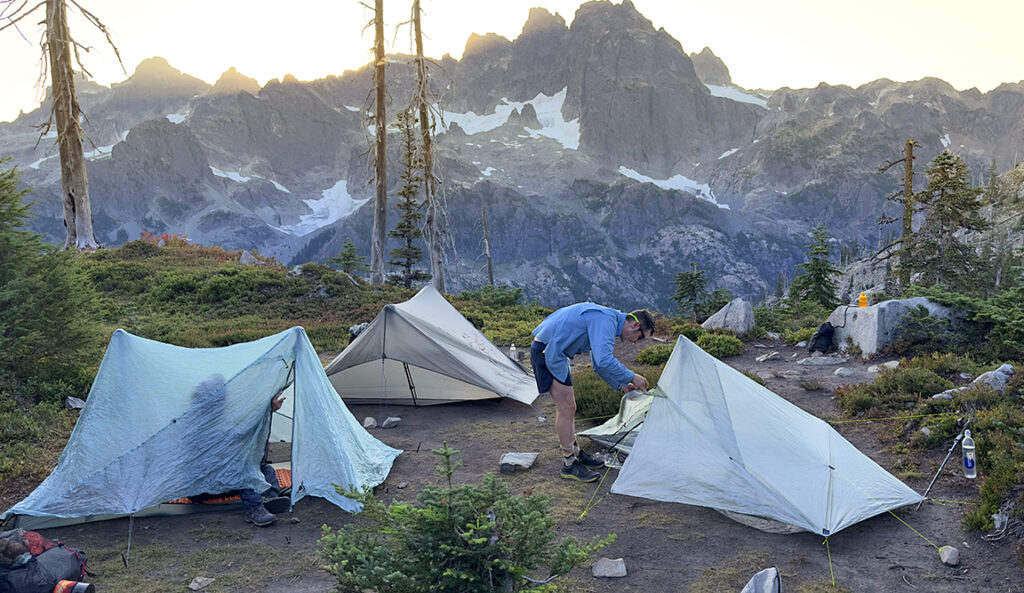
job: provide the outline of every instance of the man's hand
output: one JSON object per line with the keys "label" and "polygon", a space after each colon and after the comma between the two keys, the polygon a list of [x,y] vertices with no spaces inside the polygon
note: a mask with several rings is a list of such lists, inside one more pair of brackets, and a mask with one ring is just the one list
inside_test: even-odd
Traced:
{"label": "man's hand", "polygon": [[276,412],[282,407],[284,399],[283,391],[277,393],[274,397],[271,402],[271,411]]}
{"label": "man's hand", "polygon": [[630,383],[634,389],[638,389],[643,391],[647,391],[649,387],[648,382],[646,378],[638,374],[634,374],[632,381]]}

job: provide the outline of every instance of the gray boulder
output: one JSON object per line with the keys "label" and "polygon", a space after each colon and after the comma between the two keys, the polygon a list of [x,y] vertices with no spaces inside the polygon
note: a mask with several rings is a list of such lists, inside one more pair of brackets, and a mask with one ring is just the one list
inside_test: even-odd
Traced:
{"label": "gray boulder", "polygon": [[977,386],[984,385],[991,388],[1000,394],[1005,393],[1009,381],[1015,373],[1011,364],[1007,363],[995,370],[986,372],[980,375],[969,385],[950,389],[932,396],[932,399],[936,399],[951,400],[954,393],[968,389]]}
{"label": "gray boulder", "polygon": [[752,329],[755,323],[752,305],[741,298],[736,298],[710,317],[702,324],[702,328],[709,329],[721,328],[731,331],[737,335],[741,335]]}
{"label": "gray boulder", "polygon": [[240,256],[239,261],[240,264],[248,266],[260,265],[261,261],[251,254],[248,250],[244,250]]}
{"label": "gray boulder", "polygon": [[953,310],[922,297],[907,299],[886,301],[872,306],[861,308],[850,306],[839,306],[830,316],[828,320],[835,329],[833,340],[839,350],[843,351],[855,346],[860,349],[862,358],[869,358],[901,336],[904,322],[910,311],[924,305],[931,316],[953,320],[954,316]]}

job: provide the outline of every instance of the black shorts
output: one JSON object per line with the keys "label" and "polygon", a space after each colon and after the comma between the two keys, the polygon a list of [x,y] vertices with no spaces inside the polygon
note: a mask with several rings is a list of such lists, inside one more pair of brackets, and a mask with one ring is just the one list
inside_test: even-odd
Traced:
{"label": "black shorts", "polygon": [[549,392],[553,382],[557,381],[562,384],[569,386],[573,386],[571,373],[571,369],[567,372],[566,382],[559,381],[552,375],[547,366],[545,356],[543,352],[547,345],[534,339],[531,346],[530,358],[539,394]]}

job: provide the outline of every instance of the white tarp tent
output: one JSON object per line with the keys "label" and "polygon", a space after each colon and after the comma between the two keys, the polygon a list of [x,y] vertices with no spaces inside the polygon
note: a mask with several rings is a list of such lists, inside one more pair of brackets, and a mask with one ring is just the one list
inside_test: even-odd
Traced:
{"label": "white tarp tent", "polygon": [[120,330],[114,332],[83,410],[54,471],[29,496],[1,515],[60,518],[107,517],[134,514],[181,497],[246,488],[262,491],[269,487],[259,468],[270,429],[270,403],[273,395],[287,386],[293,416],[291,446],[292,504],[307,495],[322,497],[351,512],[359,509],[358,503],[335,492],[334,484],[371,488],[385,480],[398,451],[371,437],[346,408],[325,375],[320,362],[303,329],[297,327],[263,339],[222,348],[188,349],[141,338]]}
{"label": "white tarp tent", "polygon": [[825,422],[795,406],[680,336],[652,397],[640,396],[623,408],[623,413],[600,427],[581,433],[605,441],[621,437],[640,422],[636,406],[649,401],[649,411],[637,430],[632,448],[610,492],[659,500],[711,507],[740,520],[736,515],[769,519],[826,536],[857,522],[892,509],[919,502],[923,498],[854,447]]}
{"label": "white tarp tent", "polygon": [[506,397],[529,404],[538,396],[534,380],[521,365],[507,357],[467,320],[433,287],[427,286],[406,302],[387,305],[349,346],[326,367],[326,373],[343,399],[350,403],[386,402],[392,404],[426,405]]}

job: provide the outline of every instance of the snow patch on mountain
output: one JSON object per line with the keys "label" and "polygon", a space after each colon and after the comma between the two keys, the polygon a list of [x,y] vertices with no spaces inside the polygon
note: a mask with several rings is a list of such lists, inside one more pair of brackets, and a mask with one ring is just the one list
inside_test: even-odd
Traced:
{"label": "snow patch on mountain", "polygon": [[713,96],[724,97],[739,102],[754,104],[767,109],[767,101],[764,97],[736,87],[731,86],[711,85],[705,85]]}
{"label": "snow patch on mountain", "polygon": [[212,173],[216,176],[230,179],[237,182],[242,183],[248,182],[251,178],[251,177],[242,176],[242,175],[236,172],[225,172],[215,167],[210,166]]}
{"label": "snow patch on mountain", "polygon": [[720,208],[729,209],[729,206],[725,204],[719,204],[709,184],[697,182],[682,175],[676,175],[664,180],[657,180],[641,174],[636,171],[624,166],[619,166],[619,173],[629,178],[646,183],[651,183],[662,189],[684,191],[692,194],[699,198],[713,203]]}
{"label": "snow patch on mountain", "polygon": [[456,122],[467,134],[472,135],[493,130],[504,124],[513,110],[521,111],[527,103],[532,104],[542,128],[538,130],[524,129],[531,138],[547,137],[557,141],[565,148],[578,150],[580,138],[579,118],[569,121],[563,120],[562,111],[568,88],[564,88],[553,96],[540,93],[531,100],[523,102],[509,102],[503,98],[501,104],[497,105],[493,114],[479,115],[474,112],[460,113],[444,112],[444,120],[450,125]]}
{"label": "snow patch on mountain", "polygon": [[341,180],[329,189],[323,190],[321,199],[303,201],[314,211],[310,214],[301,216],[298,224],[276,227],[281,231],[297,236],[301,236],[331,224],[350,215],[371,198],[356,200],[351,197],[347,190],[347,180]]}
{"label": "snow patch on mountain", "polygon": [[[88,160],[100,160],[110,158],[114,144],[98,147],[90,151],[83,152],[83,157]],[[55,153],[37,160],[28,165],[29,168],[38,170],[41,165],[48,160],[59,158],[59,153]],[[124,141],[128,134],[127,130],[120,135],[120,141]]]}

